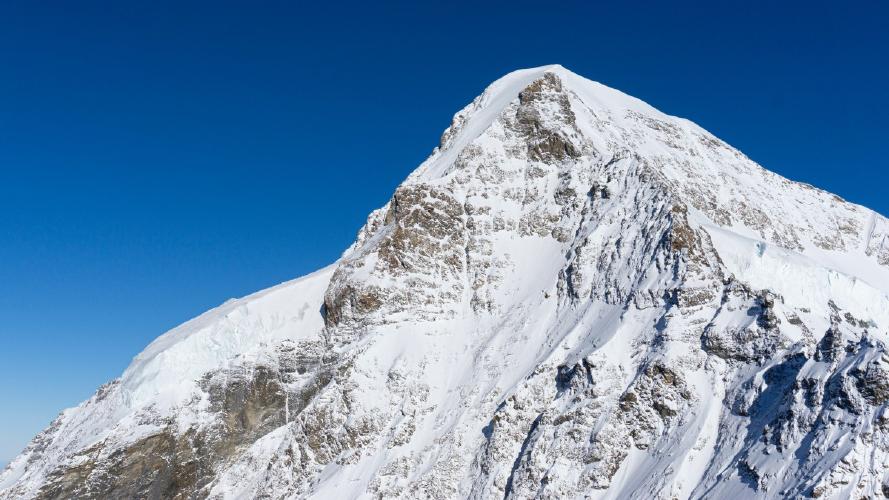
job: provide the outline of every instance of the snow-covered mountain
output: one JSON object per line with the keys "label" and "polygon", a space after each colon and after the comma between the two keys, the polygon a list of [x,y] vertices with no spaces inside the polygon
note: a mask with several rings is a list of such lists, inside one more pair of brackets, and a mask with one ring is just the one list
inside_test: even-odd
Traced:
{"label": "snow-covered mountain", "polygon": [[0,474],[0,498],[869,498],[889,496],[889,221],[873,211],[771,173],[693,123],[661,113],[645,103],[554,65],[507,74],[456,115],[431,156],[402,183],[386,206],[370,214],[355,242],[335,264],[305,277],[220,306],[164,334],[138,355],[121,377],[100,388],[90,400],[65,411]]}

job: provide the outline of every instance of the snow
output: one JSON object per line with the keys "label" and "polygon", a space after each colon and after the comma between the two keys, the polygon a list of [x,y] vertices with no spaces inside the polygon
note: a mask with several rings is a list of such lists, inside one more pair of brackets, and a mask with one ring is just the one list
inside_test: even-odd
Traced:
{"label": "snow", "polygon": [[[336,264],[312,273],[240,299],[231,300],[161,335],[135,358],[103,401],[97,402],[95,397],[75,408],[65,410],[57,420],[61,430],[52,445],[57,449],[80,449],[101,441],[117,439],[123,443],[134,442],[159,430],[159,426],[142,422],[139,409],[147,409],[153,413],[171,412],[196,396],[202,397],[196,386],[200,377],[210,371],[241,363],[258,355],[275,342],[284,339],[296,339],[319,335],[324,325],[319,305]],[[11,462],[0,478],[0,499],[3,490],[17,483],[28,470],[27,454],[23,454]],[[179,411],[179,424],[183,429],[200,424],[200,406]],[[35,484],[42,475],[30,481]]]}
{"label": "snow", "polygon": [[336,265],[334,264],[305,276],[259,292],[241,299],[229,301],[179,326],[159,337],[137,356],[121,377],[121,386],[127,394],[130,408],[137,408],[152,403],[162,403],[169,407],[184,400],[193,390],[193,383],[208,371],[223,368],[237,358],[254,356],[257,350],[283,339],[294,340],[318,335],[323,327],[323,319],[320,313],[321,299]]}
{"label": "snow", "polygon": [[[102,442],[109,452],[153,433],[168,419],[181,431],[202,430],[213,424],[209,396],[200,386],[202,376],[241,369],[246,371],[273,359],[272,353],[284,341],[317,341],[336,365],[335,376],[296,412],[297,383],[290,381],[284,423],[216,465],[207,491],[215,498],[250,498],[265,493],[284,497],[697,497],[715,494],[766,497],[775,492],[756,492],[736,472],[742,452],[779,487],[803,487],[793,476],[790,454],[759,447],[752,420],[727,408],[737,398],[757,402],[778,414],[785,395],[777,383],[767,381],[768,369],[781,369],[794,354],[809,353],[831,324],[834,306],[870,324],[871,335],[884,341],[889,326],[889,268],[879,262],[889,222],[867,209],[769,173],[698,126],[555,65],[512,72],[494,83],[457,115],[442,144],[399,188],[425,190],[415,206],[398,208],[433,215],[399,228],[411,237],[384,248],[410,260],[394,266],[384,257],[383,246],[391,243],[398,222],[389,205],[374,212],[340,262],[304,277],[238,300],[232,300],[160,336],[139,355],[105,396],[66,411],[51,434],[46,458],[30,449],[12,463],[0,477],[0,499],[7,487],[32,495],[56,466],[75,460],[77,451]],[[560,79],[565,107],[541,101],[537,125],[583,154],[546,161],[530,160],[527,141],[515,123],[519,92],[548,73]],[[705,350],[704,334],[741,332],[741,344],[727,346],[745,352],[774,332],[773,359],[738,361]],[[875,347],[836,364],[807,362],[783,382],[846,376],[853,362],[863,367],[878,357]],[[819,475],[827,473],[862,444],[825,423],[809,439],[837,446],[818,464]],[[773,308],[781,327],[763,333],[756,292],[769,291],[780,297]],[[331,293],[352,293],[344,301],[343,325],[325,325],[320,307]],[[306,423],[326,422],[323,442],[338,451],[332,459],[319,458],[327,450],[307,446],[303,432],[320,432]],[[686,212],[696,246],[677,250],[671,244]],[[723,301],[729,274],[750,290]],[[460,215],[443,228],[434,225],[443,208]],[[355,305],[362,297],[383,298],[365,312]],[[860,328],[843,325],[845,339],[861,340]],[[678,291],[704,297],[687,305],[675,298]],[[590,489],[587,481],[602,481],[602,489]]]}
{"label": "snow", "polygon": [[532,82],[538,79],[548,71],[566,71],[559,65],[551,65],[515,71],[499,79],[492,84],[470,105],[455,116],[455,122],[458,117],[465,116],[467,121],[462,127],[457,139],[442,150],[438,150],[410,176],[418,180],[430,180],[440,178],[453,164],[457,155],[461,152],[473,141],[490,128],[493,123],[501,114],[504,108],[512,102],[520,92]]}
{"label": "snow", "polygon": [[886,332],[889,327],[889,270],[868,259],[861,253],[846,253],[830,252],[815,248],[808,249],[808,255],[781,248],[763,241],[748,238],[718,227],[705,226],[726,266],[740,279],[759,289],[779,290],[787,306],[827,312],[829,300],[861,319],[872,322],[876,332]]}

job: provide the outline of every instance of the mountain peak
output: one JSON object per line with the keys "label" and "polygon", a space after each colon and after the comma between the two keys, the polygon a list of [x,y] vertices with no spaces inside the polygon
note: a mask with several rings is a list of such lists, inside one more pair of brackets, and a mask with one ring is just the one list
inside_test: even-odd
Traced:
{"label": "mountain peak", "polygon": [[[557,64],[515,71],[495,81],[469,105],[456,114],[433,154],[405,182],[446,183],[455,175],[466,175],[471,169],[465,168],[478,153],[496,148],[514,149],[518,144],[504,145],[504,134],[514,133],[516,142],[531,148],[526,156],[505,153],[504,157],[518,169],[527,169],[527,160],[541,160],[541,152],[554,149],[564,162],[542,161],[552,173],[587,168],[631,155],[651,172],[651,177],[673,193],[674,198],[687,205],[700,217],[702,224],[724,228],[750,239],[799,253],[829,268],[880,287],[889,284],[889,244],[874,239],[885,233],[886,219],[863,207],[848,203],[834,195],[781,177],[759,166],[735,149],[692,122],[664,114],[643,101],[580,76]],[[854,252],[863,249],[862,265],[837,265],[843,259],[832,259],[825,252]],[[821,208],[800,211],[801,206]]]}
{"label": "mountain peak", "polygon": [[354,243],[334,265],[305,277],[226,304],[162,335],[134,360],[121,378],[101,387],[91,399],[62,413],[0,476],[0,498],[120,498],[166,496],[222,498],[406,498],[667,497],[676,498],[873,497],[887,493],[889,373],[889,221],[872,211],[771,173],[693,123],[661,113],[644,102],[553,65],[513,72],[494,82],[456,116],[430,157],[401,184],[386,205],[370,214]]}

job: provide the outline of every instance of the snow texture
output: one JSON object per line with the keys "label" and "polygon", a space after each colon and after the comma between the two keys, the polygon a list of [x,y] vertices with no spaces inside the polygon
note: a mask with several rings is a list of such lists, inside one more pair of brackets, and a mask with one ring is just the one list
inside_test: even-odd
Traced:
{"label": "snow texture", "polygon": [[496,81],[456,116],[430,157],[400,185],[388,204],[370,215],[355,242],[336,264],[308,276],[220,306],[164,334],[138,355],[120,378],[102,387],[91,399],[59,415],[0,475],[0,498],[792,498],[876,498],[889,496],[889,221],[873,211],[767,171],[692,122],[661,113],[645,103],[554,65],[517,71]]}

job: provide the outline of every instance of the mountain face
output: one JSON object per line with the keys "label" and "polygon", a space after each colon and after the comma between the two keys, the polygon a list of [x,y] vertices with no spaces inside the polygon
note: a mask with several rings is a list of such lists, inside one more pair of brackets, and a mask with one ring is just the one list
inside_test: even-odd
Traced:
{"label": "mountain face", "polygon": [[387,205],[371,213],[356,240],[336,264],[305,277],[220,306],[162,335],[137,356],[121,377],[101,387],[91,399],[62,413],[0,474],[0,498],[842,498],[889,498],[889,221],[870,210],[769,172],[692,122],[663,114],[643,102],[554,66],[517,71],[497,81],[455,117],[431,156],[399,186]]}

